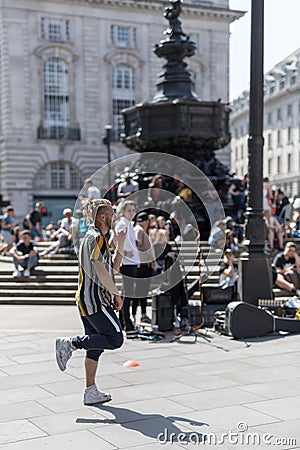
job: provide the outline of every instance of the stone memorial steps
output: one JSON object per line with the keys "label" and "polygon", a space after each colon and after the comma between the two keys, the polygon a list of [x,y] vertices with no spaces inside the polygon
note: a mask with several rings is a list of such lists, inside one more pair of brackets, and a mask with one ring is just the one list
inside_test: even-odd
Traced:
{"label": "stone memorial steps", "polygon": [[[60,256],[64,256],[64,258],[50,257],[51,258],[41,257],[39,260],[39,268],[44,267],[49,267],[53,266],[57,267],[62,266],[75,267],[77,270],[78,264],[78,263],[77,259],[66,259],[66,255],[58,255]],[[3,262],[9,263],[13,263],[13,258],[9,256],[0,256],[0,261]]]}
{"label": "stone memorial steps", "polygon": [[[75,293],[77,289],[78,265],[76,255],[54,254],[56,255],[47,255],[40,259],[38,268],[33,270],[30,278],[13,278],[12,274],[14,270],[11,257],[0,256],[0,262],[10,263],[10,266],[0,270],[0,303],[23,304],[54,304],[75,305]],[[198,265],[194,265],[195,252],[193,250],[194,244],[185,242],[182,246],[182,252],[184,261],[185,271],[190,271],[187,277],[189,284],[199,277],[199,270]],[[38,243],[39,250],[42,251],[54,244],[48,242]],[[122,277],[118,273],[115,277],[117,287],[121,290],[122,286]],[[193,298],[198,297],[196,292]],[[150,289],[156,286],[152,285]]]}
{"label": "stone memorial steps", "polygon": [[[20,289],[20,288],[16,290],[12,289],[1,289],[1,296],[6,297],[10,296],[11,297],[18,297],[18,296],[22,297],[27,296],[30,294],[30,296],[35,297],[40,297],[44,298],[53,297],[68,297],[70,294],[70,290],[60,289],[38,289],[40,288],[35,289],[31,286],[29,287],[28,285],[27,289]],[[71,293],[74,298],[74,293],[72,289]]]}
{"label": "stone memorial steps", "polygon": [[51,297],[44,298],[39,295],[37,296],[18,296],[14,297],[10,295],[8,296],[0,296],[0,304],[23,305],[75,305],[76,303],[74,298],[66,297],[59,297],[49,298]]}
{"label": "stone memorial steps", "polygon": [[5,280],[1,279],[0,284],[0,291],[9,290],[9,291],[16,290],[20,291],[21,290],[29,290],[33,289],[46,290],[51,290],[53,289],[58,290],[62,290],[67,291],[72,290],[72,293],[76,289],[77,283],[71,282],[67,282],[63,280],[59,282],[57,281],[45,281],[43,282],[30,280],[30,283],[27,282],[26,278],[22,278],[15,280],[17,281],[12,281],[11,277]]}
{"label": "stone memorial steps", "polygon": [[[14,270],[11,257],[0,256],[0,262],[11,263],[10,265],[3,265],[4,268],[0,268],[0,303],[9,304],[55,304],[74,305],[78,279],[78,266],[76,255],[57,254],[55,255],[48,255],[40,259],[39,267],[33,271],[30,278],[13,278],[12,274]],[[199,270],[198,263],[194,264],[195,254],[195,244],[190,242],[184,242],[179,247],[184,267],[184,273],[189,272],[187,276],[187,284],[190,284],[199,277]],[[218,266],[221,260],[219,252],[211,252],[206,266],[205,261],[202,262],[202,281],[205,286],[217,286],[219,278],[218,271]],[[275,298],[274,302],[283,302],[292,295],[286,291],[275,288],[274,293]],[[204,260],[206,259],[209,249],[207,242],[202,242],[201,247]],[[54,244],[48,242],[37,243],[39,248],[42,251]],[[118,273],[115,277],[117,288],[122,289],[122,277]],[[200,294],[198,290],[192,295],[192,300],[196,300],[200,299]],[[207,269],[211,272],[214,271],[207,280],[206,276]],[[174,244],[172,250],[176,251]]]}
{"label": "stone memorial steps", "polygon": [[33,273],[29,279],[24,277],[18,278],[12,278],[12,269],[7,270],[0,270],[0,283],[9,282],[14,282],[23,284],[25,283],[29,284],[33,282],[37,282],[40,285],[46,282],[53,284],[54,283],[60,283],[65,284],[63,283],[69,282],[77,286],[78,278],[77,273],[74,273],[74,275],[68,275],[46,274],[46,273],[35,275],[33,271]]}

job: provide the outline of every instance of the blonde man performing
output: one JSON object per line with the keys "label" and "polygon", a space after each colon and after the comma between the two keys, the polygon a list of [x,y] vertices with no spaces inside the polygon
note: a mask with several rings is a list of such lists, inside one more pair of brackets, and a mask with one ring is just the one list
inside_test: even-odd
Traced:
{"label": "blonde man performing", "polygon": [[92,220],[93,224],[89,229],[82,241],[79,251],[79,286],[76,297],[85,334],[71,338],[56,338],[56,358],[59,369],[64,371],[72,353],[78,349],[86,350],[85,368],[86,378],[86,387],[83,400],[85,405],[91,405],[97,403],[102,403],[111,400],[111,395],[97,389],[95,380],[99,357],[107,349],[111,350],[122,347],[123,341],[122,328],[114,310],[119,311],[122,307],[122,300],[113,280],[112,270],[119,271],[122,258],[124,243],[126,236],[126,229],[115,233],[114,242],[116,249],[112,260],[108,243],[108,234],[116,218],[110,202],[105,199],[93,199],[88,202],[86,206],[87,219]]}

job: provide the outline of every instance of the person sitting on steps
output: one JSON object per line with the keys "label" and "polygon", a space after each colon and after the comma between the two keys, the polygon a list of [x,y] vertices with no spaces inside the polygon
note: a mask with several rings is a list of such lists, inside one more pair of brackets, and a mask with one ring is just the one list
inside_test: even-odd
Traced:
{"label": "person sitting on steps", "polygon": [[12,248],[10,252],[14,258],[13,263],[14,261],[15,270],[13,274],[14,277],[21,277],[22,273],[19,269],[19,265],[24,269],[23,273],[24,277],[30,277],[31,273],[31,270],[38,266],[38,249],[35,243],[31,238],[31,234],[29,230],[24,230],[20,235],[20,241]]}
{"label": "person sitting on steps", "polygon": [[284,251],[277,254],[274,259],[273,262],[277,275],[277,277],[275,281],[275,285],[292,293],[300,297],[300,258],[296,251],[297,245],[293,242],[287,242],[285,246]]}

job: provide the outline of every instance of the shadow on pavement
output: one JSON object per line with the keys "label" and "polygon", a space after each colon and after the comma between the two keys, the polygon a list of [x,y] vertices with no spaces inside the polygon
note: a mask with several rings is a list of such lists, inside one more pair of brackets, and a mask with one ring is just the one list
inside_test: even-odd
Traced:
{"label": "shadow on pavement", "polygon": [[204,442],[205,436],[200,433],[194,432],[187,432],[186,430],[182,430],[173,422],[182,422],[194,426],[209,426],[208,423],[194,421],[194,420],[181,417],[171,416],[164,416],[160,414],[144,414],[125,408],[124,408],[99,404],[94,406],[101,411],[106,411],[110,413],[115,417],[111,419],[107,418],[92,419],[86,418],[77,418],[76,423],[111,424],[119,424],[126,429],[138,432],[148,437],[158,440],[162,443],[169,442],[179,442],[183,443],[196,442]]}

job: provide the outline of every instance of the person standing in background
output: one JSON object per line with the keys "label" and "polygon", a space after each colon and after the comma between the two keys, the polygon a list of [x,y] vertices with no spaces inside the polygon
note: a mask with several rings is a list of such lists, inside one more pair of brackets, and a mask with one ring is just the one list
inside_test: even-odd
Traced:
{"label": "person standing in background", "polygon": [[151,319],[146,314],[148,291],[149,292],[152,270],[156,268],[155,255],[148,233],[149,221],[149,217],[146,212],[142,212],[137,215],[135,229],[136,243],[140,258],[140,263],[137,272],[137,277],[142,280],[137,282],[136,293],[137,297],[133,301],[132,312],[133,316],[136,316],[137,308],[140,301],[141,306],[141,322],[151,323]]}
{"label": "person standing in background", "polygon": [[123,308],[120,313],[120,317],[123,328],[127,331],[131,331],[134,329],[134,325],[136,321],[136,316],[134,315],[130,319],[130,304],[133,303],[135,296],[135,280],[137,276],[137,269],[140,262],[139,254],[137,249],[134,226],[133,226],[132,221],[136,213],[137,205],[134,201],[126,200],[120,204],[119,218],[120,218],[116,225],[115,230],[117,232],[124,229],[127,231],[124,247],[124,252],[120,269],[123,279]]}

